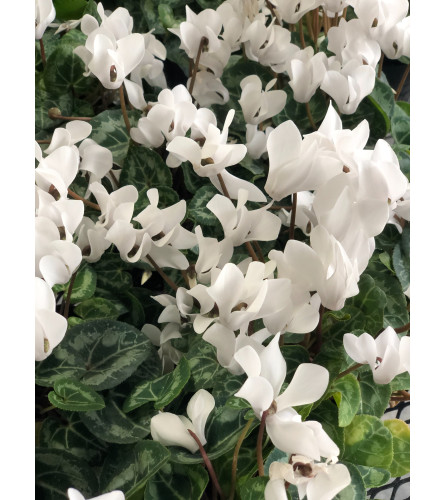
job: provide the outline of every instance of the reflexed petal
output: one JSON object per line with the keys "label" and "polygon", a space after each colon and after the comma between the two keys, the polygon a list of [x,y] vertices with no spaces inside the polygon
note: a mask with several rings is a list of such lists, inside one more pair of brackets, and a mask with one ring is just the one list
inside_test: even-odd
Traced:
{"label": "reflexed petal", "polygon": [[367,363],[372,360],[374,364],[377,354],[377,352],[374,339],[369,334],[365,333],[358,337],[350,333],[346,333],[343,338],[343,343],[347,354],[355,361],[362,364]]}
{"label": "reflexed petal", "polygon": [[298,367],[290,383],[286,389],[276,400],[278,411],[288,407],[298,406],[315,402],[324,394],[329,382],[329,372],[323,367],[315,364],[305,363],[301,363]]}
{"label": "reflexed petal", "polygon": [[273,480],[269,480],[267,484],[264,492],[265,500],[287,500],[287,496],[284,479],[277,479]]}
{"label": "reflexed petal", "polygon": [[280,333],[277,333],[274,337],[261,353],[259,357],[261,362],[261,376],[267,379],[273,387],[275,399],[278,395],[286,375],[286,363],[280,349],[279,345]]}
{"label": "reflexed petal", "polygon": [[330,500],[334,498],[337,493],[338,493],[351,483],[351,478],[348,468],[342,464],[333,464],[326,467],[319,471],[315,477],[307,483],[307,495],[308,499],[325,500]]}
{"label": "reflexed petal", "polygon": [[382,357],[382,361],[379,366],[375,368],[371,365],[374,381],[379,384],[387,384],[392,381],[399,371],[398,369],[399,367],[400,359],[398,351],[393,346],[389,345],[386,349]]}
{"label": "reflexed petal", "polygon": [[250,346],[245,346],[237,351],[234,355],[234,358],[239,364],[247,375],[249,377],[259,377],[261,372],[261,361],[259,356],[257,352]]}
{"label": "reflexed petal", "polygon": [[400,340],[399,352],[400,360],[399,372],[401,370],[410,372],[410,337],[406,336]]}
{"label": "reflexed petal", "polygon": [[199,446],[189,433],[180,417],[174,414],[165,412],[154,416],[151,420],[150,426],[152,438],[165,446],[181,446],[187,449],[192,453],[195,453],[199,448]]}
{"label": "reflexed petal", "polygon": [[193,395],[188,404],[187,409],[187,413],[195,428],[195,432],[203,445],[206,443],[205,432],[205,426],[209,415],[215,406],[215,399],[209,392],[203,389],[200,389]]}
{"label": "reflexed petal", "polygon": [[248,378],[241,388],[235,395],[236,396],[246,399],[252,407],[257,417],[260,418],[263,412],[269,409],[270,405],[272,404],[274,395],[272,386],[264,377],[248,377]]}

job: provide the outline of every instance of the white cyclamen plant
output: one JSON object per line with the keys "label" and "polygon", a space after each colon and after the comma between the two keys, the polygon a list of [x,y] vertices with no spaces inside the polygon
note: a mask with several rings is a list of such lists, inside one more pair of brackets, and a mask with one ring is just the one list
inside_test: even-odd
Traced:
{"label": "white cyclamen plant", "polygon": [[[249,0],[144,2],[56,2],[36,0],[35,287],[35,339],[37,420],[36,487],[40,500],[100,500],[190,498],[300,500],[366,499],[368,491],[409,472],[409,426],[400,419],[382,418],[386,408],[409,401],[410,281],[409,103],[401,100],[409,69],[410,3],[385,0]],[[390,59],[399,59],[405,72],[394,85],[384,74]]]}

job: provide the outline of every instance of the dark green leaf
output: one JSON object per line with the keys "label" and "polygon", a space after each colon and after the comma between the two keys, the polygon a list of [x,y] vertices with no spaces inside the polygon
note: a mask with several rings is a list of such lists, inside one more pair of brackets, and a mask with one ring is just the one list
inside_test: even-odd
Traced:
{"label": "dark green leaf", "polygon": [[[90,138],[94,140],[100,145],[109,149],[112,153],[114,163],[121,165],[127,154],[130,137],[128,133],[123,119],[121,110],[107,110],[95,116],[90,122],[93,128]],[[140,113],[135,111],[128,112],[130,121],[133,127],[137,125],[137,120],[140,116]]]}
{"label": "dark green leaf", "polygon": [[385,485],[390,479],[390,474],[388,470],[380,468],[362,466],[361,464],[356,466],[360,473],[364,482],[366,488],[373,488]]}
{"label": "dark green leaf", "polygon": [[73,378],[66,377],[57,379],[54,384],[54,391],[52,391],[48,394],[48,398],[51,403],[58,408],[70,411],[80,411],[99,410],[105,407],[105,402],[101,396],[87,385]]}
{"label": "dark green leaf", "polygon": [[204,388],[212,387],[218,374],[226,371],[221,367],[216,358],[216,350],[212,345],[201,339],[199,339],[190,349],[188,353],[185,356],[189,362],[189,365],[191,373],[191,379],[193,383],[194,391]]}
{"label": "dark green leaf", "polygon": [[[88,265],[86,265],[82,270],[77,273],[72,290],[71,297],[71,303],[75,303],[83,301],[92,297],[94,294],[96,286],[97,277],[93,267]],[[64,294],[65,299],[66,298],[67,290]]]}
{"label": "dark green leaf", "polygon": [[187,359],[183,357],[174,371],[154,380],[143,382],[136,386],[125,401],[123,408],[125,412],[131,411],[145,404],[150,401],[155,401],[154,409],[162,409],[177,397],[188,381],[190,377],[190,369]]}
{"label": "dark green leaf", "polygon": [[201,465],[185,465],[174,463],[166,463],[153,478],[148,481],[145,491],[144,500],[200,500],[208,483],[209,479],[207,472]]}
{"label": "dark green leaf", "polygon": [[108,389],[116,386],[129,377],[148,356],[157,356],[156,350],[147,337],[129,324],[107,320],[96,320],[83,323],[68,330],[63,340],[54,350],[51,356],[37,365],[36,374],[36,381],[39,385],[52,386],[57,379],[63,377],[75,377],[96,390]]}
{"label": "dark green leaf", "polygon": [[148,205],[147,190],[163,186],[171,187],[172,183],[172,178],[170,170],[160,156],[160,155],[153,150],[146,147],[131,145],[123,163],[120,179],[120,185],[131,185],[135,186],[139,193],[138,203],[137,201],[138,210]]}
{"label": "dark green leaf", "polygon": [[369,415],[373,415],[380,418],[384,413],[388,405],[391,394],[391,388],[390,384],[376,384],[373,379],[372,372],[368,370],[360,374],[360,388],[362,396],[361,405],[357,413]]}
{"label": "dark green leaf", "polygon": [[368,97],[374,105],[379,105],[389,119],[391,118],[394,112],[395,106],[395,95],[392,88],[386,83],[379,79],[376,79],[374,88],[372,92]]}
{"label": "dark green leaf", "polygon": [[410,387],[410,373],[406,372],[396,376],[391,382],[390,384],[392,392],[401,390],[405,390],[409,391]]}
{"label": "dark green leaf", "polygon": [[393,458],[393,442],[391,432],[387,429],[379,418],[368,415],[356,415],[349,426],[345,428],[345,446],[344,459],[355,464],[373,467],[388,468],[392,462]]}
{"label": "dark green leaf", "polygon": [[393,451],[394,455],[393,460],[389,467],[391,477],[399,477],[409,473],[410,469],[410,429],[407,423],[398,419],[392,419],[383,421],[386,428],[391,432],[393,440]]}
{"label": "dark green leaf", "polygon": [[[91,433],[104,441],[111,443],[125,444],[138,442],[149,434],[149,426],[140,425],[137,421],[123,412],[118,398],[114,398],[112,393],[106,397],[106,406],[103,410],[86,412],[81,414],[82,421]],[[152,409],[149,414],[155,414]]]}
{"label": "dark green leaf", "polygon": [[356,378],[353,374],[348,374],[335,381],[328,393],[332,393],[335,400],[339,408],[338,419],[338,424],[341,428],[349,425],[356,414],[360,406],[361,398],[360,386]]}
{"label": "dark green leaf", "polygon": [[391,131],[394,138],[397,143],[406,145],[410,145],[410,118],[399,105],[395,106],[394,113],[391,120]]}
{"label": "dark green leaf", "polygon": [[85,8],[87,4],[87,0],[53,0],[53,4],[56,10],[56,15],[59,20],[66,21],[75,19],[79,19],[82,17]]}
{"label": "dark green leaf", "polygon": [[392,258],[395,271],[398,278],[404,291],[409,287],[410,283],[410,234],[409,227],[405,227],[402,233],[402,240],[395,246]]}
{"label": "dark green leaf", "polygon": [[104,454],[108,445],[91,434],[81,421],[79,414],[72,412],[61,412],[62,418],[50,417],[44,420],[39,436],[39,446],[67,451],[79,458],[87,461],[94,465],[98,465],[102,463]]}
{"label": "dark green leaf", "polygon": [[207,225],[211,226],[219,224],[219,220],[216,217],[206,206],[209,201],[217,194],[220,194],[218,190],[212,185],[208,184],[198,189],[188,206],[188,215],[195,220],[197,224]]}
{"label": "dark green leaf", "polygon": [[241,500],[257,500],[264,497],[264,491],[267,483],[269,479],[268,477],[256,477],[248,480],[241,485],[240,492],[240,496]]}
{"label": "dark green leaf", "polygon": [[117,446],[113,448],[104,463],[100,478],[100,488],[101,492],[107,492],[115,490],[120,490],[124,492],[126,500],[135,500],[141,498],[147,481],[156,474],[161,467],[166,463],[169,458],[170,453],[164,446],[155,441],[146,440],[133,445]]}
{"label": "dark green leaf", "polygon": [[82,74],[85,72],[85,65],[80,57],[76,55],[73,51],[77,46],[83,46],[87,37],[80,30],[71,30],[61,38],[59,43],[50,56],[47,61],[43,75],[46,89],[54,95],[65,95],[70,92],[75,92],[78,94],[86,93],[91,87],[98,83],[93,76],[86,77]]}
{"label": "dark green leaf", "polygon": [[35,456],[36,460],[35,474],[36,488],[36,498],[43,500],[67,500],[66,492],[69,487],[75,488],[82,492],[87,497],[93,497],[97,491],[97,479],[95,474],[86,462],[68,452],[56,449],[51,449],[37,448]]}
{"label": "dark green leaf", "polygon": [[387,301],[385,292],[378,287],[372,277],[363,273],[358,284],[360,293],[351,299],[351,304],[356,307],[359,308],[364,316],[364,327],[365,331],[371,334],[374,334],[381,330],[383,326],[383,317],[384,311]]}
{"label": "dark green leaf", "polygon": [[48,115],[49,109],[56,107],[60,110],[62,115],[67,116],[71,116],[73,109],[73,99],[66,93],[59,96],[56,96],[47,91],[43,85],[36,85],[35,90],[36,94],[35,101],[35,121],[36,139],[51,139],[50,135],[55,128],[63,124],[62,120],[52,120]]}
{"label": "dark green leaf", "polygon": [[74,313],[80,317],[85,320],[111,319],[115,319],[119,316],[119,312],[111,301],[98,297],[93,297],[82,302],[74,308]]}
{"label": "dark green leaf", "polygon": [[309,362],[309,353],[303,346],[299,345],[285,345],[281,347],[281,352],[286,362],[287,368],[286,380],[289,384],[296,370],[300,364]]}

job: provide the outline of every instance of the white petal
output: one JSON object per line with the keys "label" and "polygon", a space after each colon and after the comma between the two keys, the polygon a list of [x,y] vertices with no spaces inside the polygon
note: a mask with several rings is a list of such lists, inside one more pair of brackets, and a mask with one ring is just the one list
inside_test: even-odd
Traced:
{"label": "white petal", "polygon": [[249,377],[235,396],[243,398],[249,402],[257,417],[261,418],[263,412],[269,409],[273,401],[274,394],[273,393],[273,389],[270,383],[264,377]]}
{"label": "white petal", "polygon": [[165,446],[181,446],[187,449],[192,453],[195,453],[199,448],[199,446],[189,433],[182,420],[175,414],[164,412],[152,417],[150,425],[151,433],[153,440],[158,441]]}

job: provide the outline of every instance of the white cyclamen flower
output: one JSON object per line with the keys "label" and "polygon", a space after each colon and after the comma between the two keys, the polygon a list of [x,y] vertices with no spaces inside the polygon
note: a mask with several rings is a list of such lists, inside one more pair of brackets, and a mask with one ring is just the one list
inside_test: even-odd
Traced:
{"label": "white cyclamen flower", "polygon": [[[89,499],[90,500],[125,500],[124,492],[117,490],[111,492],[100,495],[100,496]],[[79,491],[73,488],[69,488],[67,492],[69,500],[87,500]]]}
{"label": "white cyclamen flower", "polygon": [[257,125],[279,113],[284,107],[286,103],[286,93],[281,90],[271,90],[276,82],[276,79],[271,80],[266,86],[264,92],[262,89],[262,83],[260,78],[256,75],[251,75],[244,78],[240,83],[242,91],[239,102],[242,109],[246,124]]}
{"label": "white cyclamen flower", "polygon": [[265,349],[258,354],[251,346],[247,346],[237,351],[234,357],[249,377],[235,396],[244,398],[250,403],[257,417],[261,419],[267,411],[265,420],[267,433],[276,447],[287,453],[303,453],[315,460],[320,460],[321,456],[333,459],[339,454],[339,449],[327,435],[318,422],[312,421],[302,422],[300,416],[292,407],[316,402],[324,393],[329,383],[329,372],[323,367],[315,364],[307,363],[300,364],[286,390],[280,395],[280,391],[286,375],[286,363],[278,345],[280,334],[278,332]]}
{"label": "white cyclamen flower", "polygon": [[41,361],[49,356],[53,350],[62,340],[67,330],[67,320],[55,311],[56,307],[56,303],[55,298],[50,286],[41,278],[35,277],[35,357],[36,361]]}
{"label": "white cyclamen flower", "polygon": [[180,446],[188,449],[191,453],[195,453],[199,448],[198,444],[188,431],[189,429],[196,434],[203,446],[207,443],[205,435],[205,426],[209,415],[215,406],[215,401],[212,395],[204,389],[200,389],[191,398],[187,406],[187,414],[189,418],[166,412],[162,412],[152,417],[150,425],[151,433],[153,440],[158,441],[165,446]]}
{"label": "white cyclamen flower", "polygon": [[343,340],[344,347],[347,353],[354,361],[364,364],[369,364],[372,370],[374,382],[381,384],[387,384],[392,381],[394,377],[406,371],[410,372],[410,338],[405,336],[400,339],[392,327],[388,327],[375,339],[367,333],[364,333],[358,337],[350,333],[344,335]]}
{"label": "white cyclamen flower", "polygon": [[273,462],[270,467],[269,472],[270,480],[266,486],[265,493],[265,500],[283,500],[287,498],[285,485],[285,481],[298,487],[299,498],[307,498],[307,500],[332,500],[335,496],[338,493],[351,483],[351,479],[349,471],[345,465],[341,464],[316,463],[307,457],[300,455],[292,455],[292,463],[287,463]]}
{"label": "white cyclamen flower", "polygon": [[327,58],[325,52],[319,52],[314,55],[314,50],[310,45],[303,50],[301,50],[295,54],[288,64],[287,69],[290,79],[289,84],[293,91],[293,96],[296,101],[302,103],[308,103],[312,97],[320,86],[327,70]]}
{"label": "white cyclamen flower", "polygon": [[53,4],[52,0],[35,0],[35,39],[38,40],[42,38],[45,30],[52,22],[56,16],[56,11]]}

